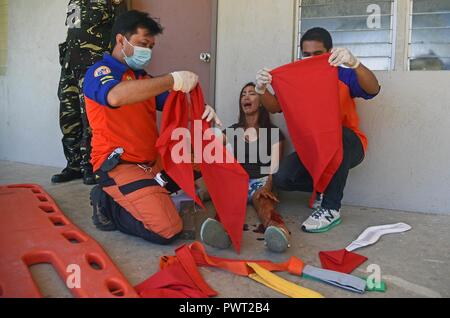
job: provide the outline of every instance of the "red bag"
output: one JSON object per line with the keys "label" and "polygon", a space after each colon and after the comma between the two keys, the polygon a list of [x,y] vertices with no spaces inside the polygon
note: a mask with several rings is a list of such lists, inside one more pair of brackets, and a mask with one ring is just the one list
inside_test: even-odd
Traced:
{"label": "red bag", "polygon": [[[247,205],[247,196],[249,177],[247,173],[231,154],[227,151],[222,142],[214,136],[207,136],[209,140],[198,141],[194,138],[199,121],[201,124],[202,136],[212,126],[201,119],[205,108],[203,96],[200,86],[190,93],[191,107],[190,129],[194,153],[201,152],[201,160],[200,169],[206,185],[219,217],[237,252],[240,252]],[[189,105],[185,94],[177,92],[172,92],[164,108],[161,130],[161,135],[157,143],[165,171],[184,191],[202,205],[200,200],[195,193],[193,167],[191,163],[175,164],[171,157],[171,150],[180,141],[171,141],[172,132],[177,128],[187,128],[189,121],[187,115]],[[207,149],[216,149],[224,163],[210,162],[211,157]],[[193,122],[197,120],[197,125]]]}
{"label": "red bag", "polygon": [[315,200],[316,192],[324,193],[333,177],[341,165],[343,157],[342,126],[339,102],[338,69],[331,66],[328,62],[330,54],[326,54],[286,65],[272,71],[273,79],[272,85],[284,113],[288,129],[296,151],[301,161],[312,177],[314,186],[313,196],[311,202]]}

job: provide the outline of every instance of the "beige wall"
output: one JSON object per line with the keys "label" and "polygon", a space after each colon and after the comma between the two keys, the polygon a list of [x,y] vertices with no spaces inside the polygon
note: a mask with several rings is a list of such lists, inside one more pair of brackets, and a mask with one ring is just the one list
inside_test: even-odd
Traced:
{"label": "beige wall", "polygon": [[384,88],[379,97],[372,102],[362,102],[359,106],[363,130],[368,134],[370,144],[367,159],[363,165],[352,172],[345,201],[360,205],[426,212],[450,213],[450,143],[448,139],[450,133],[450,72],[410,72],[398,71],[377,73]]}
{"label": "beige wall", "polygon": [[8,0],[0,0],[0,76],[5,74],[6,69],[7,57],[7,45],[6,40],[7,42],[8,24]]}
{"label": "beige wall", "polygon": [[8,160],[56,166],[65,166],[65,161],[60,140],[61,136],[58,117],[59,107],[57,96],[57,90],[60,70],[58,62],[58,43],[64,41],[65,31],[64,24],[67,5],[67,1],[55,0],[32,1],[26,0],[14,0],[9,2],[9,27],[8,62],[6,76],[0,76],[0,160]]}
{"label": "beige wall", "polygon": [[[358,107],[361,117],[363,131],[367,133],[370,143],[366,161],[362,165],[351,172],[345,198],[346,203],[365,206],[425,212],[450,213],[450,131],[450,72],[406,72],[404,60],[407,45],[406,20],[408,0],[399,0],[399,17],[398,22],[396,72],[376,72],[383,87],[382,93],[372,102],[360,102]],[[294,0],[219,0],[219,10],[216,103],[220,115],[227,124],[233,123],[237,120],[238,95],[243,83],[254,80],[257,70],[264,66],[273,67],[292,61],[294,30]],[[277,117],[277,121],[284,128],[283,120]]]}
{"label": "beige wall", "polygon": [[[288,0],[279,1],[273,0],[219,0],[218,32],[217,43],[216,90],[216,106],[223,121],[227,124],[232,124],[236,122],[239,111],[238,105],[240,89],[248,82],[255,80],[256,73],[262,66],[274,67],[288,63],[293,59],[293,44],[294,34],[293,30],[294,12],[294,0]],[[277,115],[274,121],[287,133],[283,118]]]}

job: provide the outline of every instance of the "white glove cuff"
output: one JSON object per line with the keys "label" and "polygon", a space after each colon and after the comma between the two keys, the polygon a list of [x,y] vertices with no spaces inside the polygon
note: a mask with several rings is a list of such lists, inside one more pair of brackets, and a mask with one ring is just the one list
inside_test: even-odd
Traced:
{"label": "white glove cuff", "polygon": [[263,88],[256,86],[255,88],[255,92],[260,95],[264,95],[267,89],[268,88],[262,87]]}
{"label": "white glove cuff", "polygon": [[354,69],[357,69],[361,64],[361,63],[360,59],[356,58],[356,62],[357,61],[353,67],[350,68]]}
{"label": "white glove cuff", "polygon": [[174,80],[174,84],[173,89],[175,91],[180,91],[183,87],[183,79],[179,73],[177,72],[176,72],[171,73],[171,74]]}

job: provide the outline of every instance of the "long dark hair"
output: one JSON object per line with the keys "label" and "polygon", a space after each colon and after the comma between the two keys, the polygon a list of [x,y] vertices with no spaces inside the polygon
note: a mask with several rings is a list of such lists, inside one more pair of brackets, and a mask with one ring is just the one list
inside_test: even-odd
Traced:
{"label": "long dark hair", "polygon": [[[263,107],[259,107],[258,128],[272,128],[274,124],[272,124],[269,112]],[[249,82],[243,87],[239,96],[239,119],[238,126],[241,128],[247,128],[246,117],[241,104],[242,96],[243,93],[246,88],[250,86],[255,87],[256,87],[255,83],[251,82]]]}

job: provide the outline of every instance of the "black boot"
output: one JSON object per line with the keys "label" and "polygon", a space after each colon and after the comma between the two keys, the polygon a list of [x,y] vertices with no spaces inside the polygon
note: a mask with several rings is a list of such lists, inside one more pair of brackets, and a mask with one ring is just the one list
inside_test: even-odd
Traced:
{"label": "black boot", "polygon": [[68,168],[66,168],[59,174],[57,174],[52,177],[51,182],[56,184],[61,183],[69,182],[74,180],[83,178],[83,174],[79,171]]}
{"label": "black boot", "polygon": [[102,206],[102,201],[104,205],[105,200],[101,198],[106,195],[103,191],[99,186],[95,186],[91,191],[90,196],[90,202],[93,209],[93,214],[92,219],[94,224],[98,230],[107,232],[116,231],[117,229],[114,223],[107,214],[106,207]]}
{"label": "black boot", "polygon": [[85,185],[95,185],[97,184],[95,175],[91,172],[93,171],[85,170],[83,173],[83,181]]}

